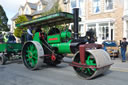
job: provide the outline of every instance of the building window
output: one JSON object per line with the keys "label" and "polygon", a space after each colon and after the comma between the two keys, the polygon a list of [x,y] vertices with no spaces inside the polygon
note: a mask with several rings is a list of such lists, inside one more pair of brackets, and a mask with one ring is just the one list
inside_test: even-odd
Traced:
{"label": "building window", "polygon": [[81,37],[84,36],[85,36],[84,24],[79,24],[78,30]]}
{"label": "building window", "polygon": [[113,40],[113,33],[114,35],[113,30],[113,24],[111,23],[109,27],[109,23],[98,23],[96,24],[91,24],[87,25],[87,30],[91,29],[94,30],[95,34],[97,38],[97,42],[100,43],[101,43],[105,40]]}
{"label": "building window", "polygon": [[[78,32],[79,36],[85,36],[84,25],[85,24],[79,24],[78,28]],[[74,34],[74,32],[75,28],[74,30],[74,26],[75,25],[71,24],[71,30]]]}
{"label": "building window", "polygon": [[99,39],[102,40],[108,40],[109,38],[109,29],[107,25],[100,25],[99,28]]}
{"label": "building window", "polygon": [[25,14],[29,14],[29,9],[28,6],[25,10]]}
{"label": "building window", "polygon": [[84,16],[85,14],[85,4],[84,0],[79,0],[79,14],[80,16]]}
{"label": "building window", "polygon": [[125,36],[128,40],[128,21],[126,21],[126,25],[125,34],[127,36]]}
{"label": "building window", "polygon": [[93,0],[93,13],[99,13],[100,11],[100,0]]}
{"label": "building window", "polygon": [[38,11],[42,10],[42,4],[39,4],[38,7]]}
{"label": "building window", "polygon": [[113,8],[113,0],[105,0],[105,10],[112,10]]}
{"label": "building window", "polygon": [[70,12],[73,13],[73,8],[77,7],[78,9],[79,7],[79,14],[80,16],[84,16],[85,14],[85,0],[71,0],[70,3],[71,3],[70,6],[71,4],[70,8],[71,6]]}
{"label": "building window", "polygon": [[88,30],[92,29],[95,33],[96,36],[96,25],[94,24],[90,25],[89,24],[87,30]]}

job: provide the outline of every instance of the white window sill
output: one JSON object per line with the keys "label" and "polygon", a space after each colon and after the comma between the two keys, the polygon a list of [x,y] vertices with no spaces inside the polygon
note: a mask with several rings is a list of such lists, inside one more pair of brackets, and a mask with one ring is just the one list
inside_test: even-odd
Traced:
{"label": "white window sill", "polygon": [[97,12],[99,13],[91,13],[94,15],[100,14],[102,12]]}
{"label": "white window sill", "polygon": [[104,12],[111,12],[115,11],[115,9],[107,10],[105,8]]}

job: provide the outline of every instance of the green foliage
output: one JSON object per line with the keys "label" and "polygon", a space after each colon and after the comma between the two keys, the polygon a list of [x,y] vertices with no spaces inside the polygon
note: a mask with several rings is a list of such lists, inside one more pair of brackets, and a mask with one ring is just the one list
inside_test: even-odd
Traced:
{"label": "green foliage", "polygon": [[17,24],[28,21],[27,17],[25,15],[21,15],[20,17],[19,15],[15,22]]}
{"label": "green foliage", "polygon": [[[20,38],[24,30],[28,30],[27,29],[26,27],[22,28],[21,27],[17,27],[14,31],[14,35],[19,38]],[[16,24],[22,23],[23,22],[28,21],[27,17],[24,15],[20,15],[22,16],[18,16],[18,17],[15,22],[16,22]]]}
{"label": "green foliage", "polygon": [[58,30],[63,31],[63,30],[67,29],[67,27],[64,23],[64,25],[58,25],[51,27],[46,26],[42,27],[43,29],[42,28],[43,32],[48,33],[48,32],[51,28],[55,28],[53,27],[60,29]]}
{"label": "green foliage", "polygon": [[21,37],[22,33],[22,29],[18,28],[14,29],[14,35],[19,38]]}
{"label": "green foliage", "polygon": [[50,10],[43,13],[42,12],[42,16],[44,16],[55,13],[60,12],[62,12],[61,8],[59,7],[59,3],[57,1],[52,8]]}
{"label": "green foliage", "polygon": [[65,29],[65,25],[57,25],[54,27],[59,28],[60,31],[63,31]]}
{"label": "green foliage", "polygon": [[8,19],[4,10],[2,6],[0,4],[0,31],[9,31],[9,29],[7,25]]}

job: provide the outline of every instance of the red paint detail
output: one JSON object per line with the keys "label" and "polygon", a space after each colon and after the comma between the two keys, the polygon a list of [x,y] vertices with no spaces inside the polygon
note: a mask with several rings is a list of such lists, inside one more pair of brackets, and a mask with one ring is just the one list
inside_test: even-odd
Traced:
{"label": "red paint detail", "polygon": [[88,65],[75,62],[73,62],[69,65],[72,66],[85,68],[93,68],[91,69],[96,68],[98,68],[96,66],[92,65]]}
{"label": "red paint detail", "polygon": [[53,52],[51,58],[53,62],[54,60],[55,62],[56,58],[54,54]]}
{"label": "red paint detail", "polygon": [[49,41],[54,40],[58,40],[58,38],[50,38]]}
{"label": "red paint detail", "polygon": [[86,68],[93,68],[91,69],[95,68],[98,69],[112,65],[113,63],[105,66],[99,67],[93,65],[89,65],[78,63],[73,61],[70,65],[71,66],[79,67]]}
{"label": "red paint detail", "polygon": [[79,48],[80,54],[80,58],[81,64],[86,64],[85,59],[86,55],[85,54],[85,45],[80,45]]}
{"label": "red paint detail", "polygon": [[79,46],[80,58],[81,63],[79,63],[72,61],[71,67],[72,66],[74,66],[79,67],[77,66],[81,67],[82,65],[86,66],[88,67],[84,67],[85,68],[90,68],[94,66],[88,66],[86,65],[85,58],[86,60],[86,56],[85,51],[89,49],[101,49],[102,47],[102,45],[100,44],[83,44]]}
{"label": "red paint detail", "polygon": [[102,45],[100,44],[84,44],[79,46],[80,56],[80,60],[82,64],[86,64],[85,59],[86,56],[85,51],[88,49],[98,49],[102,48]]}
{"label": "red paint detail", "polygon": [[39,35],[40,39],[44,40],[44,36],[43,33],[39,33]]}

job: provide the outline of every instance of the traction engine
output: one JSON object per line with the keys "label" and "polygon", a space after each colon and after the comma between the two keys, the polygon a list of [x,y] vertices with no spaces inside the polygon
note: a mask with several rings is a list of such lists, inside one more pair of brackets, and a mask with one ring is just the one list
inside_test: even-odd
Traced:
{"label": "traction engine", "polygon": [[[43,33],[39,32],[36,32],[34,36],[33,41],[29,41],[25,43],[23,47],[22,54],[24,64],[28,69],[33,70],[37,69],[44,63],[46,63],[48,65],[56,66],[56,65],[61,63],[62,59],[64,58],[64,54],[68,54],[71,53],[75,54],[75,55],[71,64],[70,64],[76,72],[77,74],[86,79],[91,79],[103,73],[109,69],[112,64],[112,62],[108,53],[107,53],[103,50],[102,49],[102,45],[98,44],[90,43],[92,39],[91,38],[93,37],[87,36],[83,38],[78,36],[78,20],[79,22],[78,13],[78,8],[75,8],[74,11],[73,19],[74,25],[74,34],[73,38],[72,35],[71,31],[67,29],[65,31],[59,32],[61,31],[57,28],[53,28],[49,30],[48,34]],[[90,37],[89,39],[88,38],[89,37]]]}

